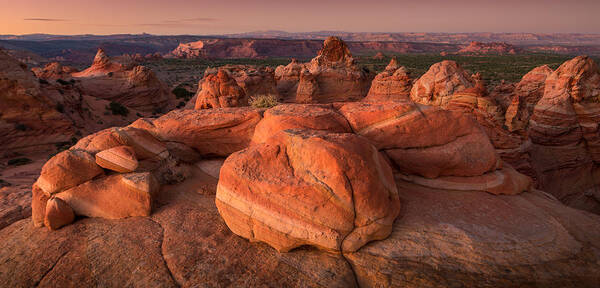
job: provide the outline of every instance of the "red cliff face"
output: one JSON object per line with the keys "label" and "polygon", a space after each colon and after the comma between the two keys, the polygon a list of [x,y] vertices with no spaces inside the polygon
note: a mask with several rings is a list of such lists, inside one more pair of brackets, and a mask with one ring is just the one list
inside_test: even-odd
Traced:
{"label": "red cliff face", "polygon": [[516,54],[522,52],[522,49],[510,44],[502,42],[495,42],[485,43],[474,41],[467,46],[463,48],[458,51],[458,54]]}

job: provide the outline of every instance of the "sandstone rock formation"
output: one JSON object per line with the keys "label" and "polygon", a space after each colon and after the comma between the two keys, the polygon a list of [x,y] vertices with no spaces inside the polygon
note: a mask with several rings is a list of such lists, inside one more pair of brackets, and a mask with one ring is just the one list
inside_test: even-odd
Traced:
{"label": "sandstone rock formation", "polygon": [[301,103],[326,103],[340,101],[354,101],[362,99],[367,94],[372,76],[368,73],[358,68],[346,44],[341,39],[334,37],[330,37],[325,40],[323,47],[317,56],[313,58],[301,75],[297,90],[296,97],[296,102]]}
{"label": "sandstone rock formation", "polygon": [[112,61],[104,52],[102,49],[99,49],[92,66],[80,72],[71,74],[78,82],[78,87],[82,90],[84,94],[98,98],[116,102],[121,104],[141,111],[150,112],[168,108],[174,101],[174,97],[167,88],[165,84],[159,80],[153,72],[148,67],[123,64]]}
{"label": "sandstone rock formation", "polygon": [[262,95],[272,95],[277,98],[279,98],[273,69],[268,67],[258,67],[247,65],[226,65],[217,69],[207,68],[204,74],[204,78],[200,81],[198,91],[195,97],[195,109],[201,109],[231,107],[248,106],[250,99]]}
{"label": "sandstone rock formation", "polygon": [[373,142],[376,147],[387,155],[403,175],[403,179],[430,187],[449,186],[456,190],[483,191],[495,194],[517,194],[530,189],[531,181],[528,177],[520,174],[503,164],[484,130],[479,125],[475,119],[461,111],[443,110],[438,108],[405,102],[364,103],[350,103],[341,107],[340,111],[348,120],[354,132]]}
{"label": "sandstone rock formation", "polygon": [[365,139],[352,134],[334,134],[304,130],[285,130],[270,138],[263,144],[256,144],[229,157],[221,169],[216,198],[217,208],[227,224],[233,232],[252,241],[262,241],[283,252],[304,245],[312,245],[323,249],[335,251],[355,251],[369,241],[386,238],[391,231],[391,225],[399,212],[400,205],[391,169],[376,149]]}
{"label": "sandstone rock formation", "polygon": [[71,74],[79,72],[76,68],[68,66],[64,66],[57,62],[52,62],[47,64],[44,68],[33,68],[32,71],[34,72],[35,76],[41,79],[50,80],[56,80],[60,79],[65,80],[69,80],[72,78]]}
{"label": "sandstone rock formation", "polygon": [[44,218],[44,225],[52,230],[55,230],[65,225],[72,223],[75,219],[75,215],[73,211],[69,205],[61,199],[56,197],[48,199],[45,210],[46,212]]}
{"label": "sandstone rock formation", "polygon": [[302,72],[305,68],[307,64],[299,63],[296,59],[292,59],[288,65],[284,66],[281,65],[275,68],[275,78],[277,85],[277,89],[280,95],[285,99],[294,99],[298,88],[298,84],[300,81],[300,77]]}
{"label": "sandstone rock formation", "polygon": [[264,143],[269,138],[278,132],[289,129],[302,129],[324,131],[335,133],[351,133],[352,131],[346,119],[330,105],[318,104],[283,104],[267,110],[264,114],[264,118],[256,125],[252,139],[252,143]]}
{"label": "sandstone rock formation", "polygon": [[532,161],[539,177],[539,187],[551,193],[568,205],[600,214],[600,203],[598,175],[599,148],[598,112],[600,108],[598,101],[600,94],[600,73],[595,62],[588,57],[580,56],[564,63],[546,79],[544,94],[535,106],[530,120],[528,133],[532,143]]}
{"label": "sandstone rock formation", "polygon": [[277,82],[278,90],[287,102],[306,103],[327,103],[339,101],[354,101],[362,99],[367,94],[372,77],[371,73],[358,68],[345,42],[336,37],[330,37],[325,40],[322,48],[316,57],[312,59],[310,63],[300,64],[293,60],[288,66],[279,66],[276,70],[275,75]]}
{"label": "sandstone rock formation", "polygon": [[262,110],[244,107],[242,108],[232,108],[201,110],[187,110],[173,111],[159,118],[152,121],[141,119],[132,124],[132,126],[147,130],[158,138],[164,141],[177,142],[192,148],[203,156],[227,156],[232,153],[238,151],[247,147],[252,139],[256,125],[262,118]]}
{"label": "sandstone rock formation", "polygon": [[429,70],[416,81],[411,90],[410,97],[414,102],[428,105],[441,106],[445,106],[448,102],[453,94],[475,86],[475,80],[454,61],[446,60],[432,65]]}
{"label": "sandstone rock formation", "polygon": [[502,42],[494,42],[484,43],[476,41],[472,41],[469,45],[459,50],[457,54],[500,54],[498,55],[507,54],[516,54],[522,52],[522,49],[510,44]]}
{"label": "sandstone rock formation", "polygon": [[542,98],[545,88],[545,82],[547,78],[553,71],[548,66],[544,65],[536,68],[526,74],[515,87],[510,104],[507,108],[505,117],[508,130],[512,132],[515,131],[524,132],[526,129],[530,118],[533,112],[534,107],[538,101]]}
{"label": "sandstone rock formation", "polygon": [[377,102],[386,101],[393,101],[400,100],[398,101],[410,100],[410,91],[412,87],[412,79],[410,78],[410,74],[406,68],[398,65],[397,60],[393,58],[383,72],[379,73],[372,82],[371,87],[366,97],[363,101]]}
{"label": "sandstone rock formation", "polygon": [[56,143],[67,141],[76,134],[68,118],[55,109],[56,105],[53,101],[40,91],[40,86],[37,80],[24,64],[17,61],[0,49],[0,132],[1,152],[12,151],[23,153],[44,149],[51,150]]}
{"label": "sandstone rock formation", "polygon": [[219,69],[217,73],[206,75],[202,82],[196,97],[195,109],[223,108],[228,107],[233,107],[248,106],[248,99],[244,91],[230,75],[230,72],[224,69]]}
{"label": "sandstone rock formation", "polygon": [[403,216],[395,221],[392,234],[385,240],[371,243],[354,253],[345,253],[356,274],[360,287],[534,287],[593,287],[600,279],[598,272],[600,267],[592,259],[598,259],[598,246],[600,217],[566,207],[551,197],[540,191],[527,192],[516,196],[496,196],[484,193],[451,191],[439,189],[424,188],[414,184],[398,181],[399,194],[403,202]]}
{"label": "sandstone rock formation", "polygon": [[126,173],[135,171],[139,164],[134,151],[132,147],[126,146],[118,146],[100,152],[95,155],[96,162],[100,167],[121,173]]}

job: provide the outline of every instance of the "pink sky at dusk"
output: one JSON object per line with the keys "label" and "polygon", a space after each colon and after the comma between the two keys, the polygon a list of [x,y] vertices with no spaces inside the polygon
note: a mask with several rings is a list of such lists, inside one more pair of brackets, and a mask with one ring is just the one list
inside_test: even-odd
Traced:
{"label": "pink sky at dusk", "polygon": [[262,30],[282,30],[292,32],[331,30],[359,32],[527,32],[558,33],[565,32],[600,33],[600,0],[510,0],[504,1],[478,0],[425,0],[403,1],[379,0],[362,1],[352,0],[301,0],[297,1],[275,0],[254,1],[232,0],[194,1],[172,0],[113,0],[93,1],[71,0],[52,1],[34,0],[0,0],[0,34],[20,34],[39,33],[62,34],[111,34],[120,33],[193,34],[200,35],[244,32]]}

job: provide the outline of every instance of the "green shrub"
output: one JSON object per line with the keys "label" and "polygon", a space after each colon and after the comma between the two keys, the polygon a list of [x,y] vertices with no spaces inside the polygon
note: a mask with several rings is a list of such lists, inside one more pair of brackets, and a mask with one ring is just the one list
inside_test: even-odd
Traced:
{"label": "green shrub", "polygon": [[63,103],[60,103],[60,102],[56,104],[56,110],[61,113],[64,113],[64,107]]}
{"label": "green shrub", "polygon": [[8,161],[7,164],[10,166],[19,166],[28,164],[33,162],[31,159],[27,158],[16,158]]}
{"label": "green shrub", "polygon": [[28,130],[28,127],[25,125],[21,123],[17,123],[16,125],[15,123],[15,129],[19,130],[20,131],[24,131]]}
{"label": "green shrub", "polygon": [[47,80],[43,79],[39,78],[41,79],[38,79],[39,83],[42,84],[49,84]]}
{"label": "green shrub", "polygon": [[124,106],[119,103],[115,102],[111,102],[107,107],[106,105],[106,110],[110,110],[111,111],[113,115],[119,115],[126,116],[130,113],[129,112],[128,108]]}
{"label": "green shrub", "polygon": [[64,80],[62,79],[58,79],[55,81],[62,85],[70,85],[73,83]]}
{"label": "green shrub", "polygon": [[187,101],[193,97],[194,95],[194,93],[189,91],[181,86],[178,86],[172,90],[172,92],[176,97],[178,99],[184,99]]}
{"label": "green shrub", "polygon": [[249,104],[254,107],[257,108],[269,108],[279,105],[278,100],[276,96],[271,94],[264,94],[262,95],[257,95],[250,98]]}

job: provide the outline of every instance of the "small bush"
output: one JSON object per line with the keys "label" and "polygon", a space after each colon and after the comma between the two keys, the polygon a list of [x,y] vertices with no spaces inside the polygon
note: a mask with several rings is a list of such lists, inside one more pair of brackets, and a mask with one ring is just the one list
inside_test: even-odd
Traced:
{"label": "small bush", "polygon": [[62,85],[69,85],[73,83],[66,81],[62,79],[58,79],[55,81]]}
{"label": "small bush", "polygon": [[31,159],[27,158],[16,158],[8,161],[7,164],[10,166],[19,166],[28,164],[33,162]]}
{"label": "small bush", "polygon": [[0,188],[4,187],[8,187],[12,186],[12,184],[2,179],[0,179]]}
{"label": "small bush", "polygon": [[109,72],[107,75],[109,76],[107,77],[111,77],[115,74],[112,72]]}
{"label": "small bush", "polygon": [[17,123],[16,125],[15,123],[15,129],[19,130],[20,131],[27,131],[28,129],[29,128],[25,125],[21,123]]}
{"label": "small bush", "polygon": [[42,84],[49,84],[47,80],[43,79],[39,78],[41,79],[38,79],[39,83]]}
{"label": "small bush", "polygon": [[124,106],[119,103],[115,102],[111,102],[107,107],[106,105],[106,110],[110,110],[111,111],[113,115],[119,115],[126,116],[130,113],[129,112],[128,108]]}
{"label": "small bush", "polygon": [[61,113],[64,113],[64,105],[61,103],[57,103],[56,106],[56,110]]}
{"label": "small bush", "polygon": [[264,95],[257,95],[250,98],[249,104],[254,107],[257,108],[270,108],[278,105],[279,104],[276,96],[271,94],[266,94]]}
{"label": "small bush", "polygon": [[185,107],[186,103],[182,101],[180,102],[179,102],[177,106],[175,107],[179,109],[181,109],[179,108]]}
{"label": "small bush", "polygon": [[194,96],[194,93],[189,91],[186,89],[180,86],[177,86],[176,88],[172,90],[172,92],[176,97],[178,99],[184,99],[187,101],[190,99]]}

